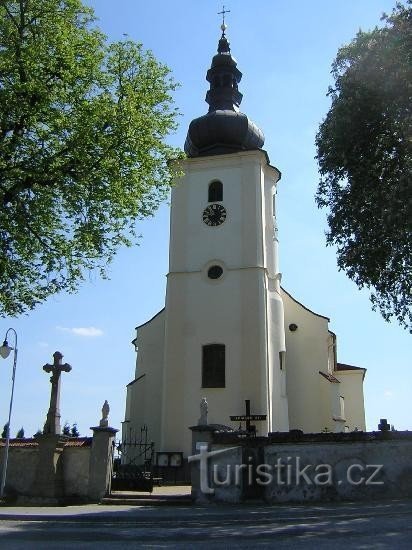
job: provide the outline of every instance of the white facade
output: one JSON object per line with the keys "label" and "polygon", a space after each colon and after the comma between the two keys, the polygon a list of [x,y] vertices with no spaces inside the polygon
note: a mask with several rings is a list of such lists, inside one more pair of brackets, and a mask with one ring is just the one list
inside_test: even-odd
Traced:
{"label": "white facade", "polygon": [[[279,352],[285,352],[283,312],[279,289],[273,209],[275,186],[280,173],[268,165],[265,154],[260,150],[239,153],[185,160],[183,168],[185,175],[172,192],[170,258],[170,270],[168,276],[165,318],[165,353],[164,357],[162,429],[161,448],[188,448],[191,433],[180,429],[195,414],[192,423],[196,422],[201,398],[206,397],[209,404],[211,422],[226,423],[231,415],[243,413],[245,399],[249,398],[255,413],[267,414],[267,422],[261,426],[262,431],[288,430],[287,397],[279,392],[283,375],[279,367]],[[226,382],[224,388],[202,388],[201,377],[202,346],[213,343],[226,345]],[[202,213],[208,205],[208,187],[215,179],[223,183],[223,201],[219,201],[227,210],[226,220],[220,226],[210,227],[203,222]],[[220,265],[224,274],[217,280],[208,279],[207,270],[212,265]]]}
{"label": "white facade", "polygon": [[238,85],[242,77],[222,25],[222,34],[206,78],[210,86],[206,96],[208,113],[190,122],[185,145],[186,158],[181,165],[183,175],[172,189],[169,266],[165,309],[147,323],[137,328],[136,347],[138,351],[135,378],[127,387],[127,401],[123,435],[138,434],[142,426],[146,426],[158,452],[184,452],[186,456],[191,453],[191,433],[188,428],[198,423],[201,399],[206,398],[209,410],[208,423],[239,427],[230,421],[230,417],[245,414],[245,400],[250,401],[250,414],[266,415],[266,420],[257,422],[258,435],[295,429],[311,432],[365,429],[362,384],[365,370],[336,363],[336,336],[328,330],[328,319],[307,309],[280,287],[275,199],[280,172],[270,164],[266,152],[262,150],[264,134],[239,108],[242,98]]}
{"label": "white facade", "polygon": [[[191,434],[188,427],[197,423],[200,414],[199,403],[205,396],[209,406],[209,423],[236,426],[229,416],[243,414],[245,400],[250,399],[252,413],[267,415],[267,421],[257,423],[258,435],[295,429],[311,432],[365,429],[362,382],[364,369],[337,370],[335,336],[328,329],[328,319],[310,311],[280,288],[275,203],[276,186],[280,177],[279,170],[270,166],[265,151],[256,150],[186,159],[182,164],[184,175],[172,191],[170,256],[165,309],[147,323],[137,329],[136,346],[138,350],[135,378],[128,386],[124,430],[138,430],[146,424],[158,451],[191,453]],[[225,348],[225,387],[202,387],[202,348],[210,344],[223,344]],[[218,202],[226,208],[226,219],[219,226],[208,226],[203,220],[203,213],[208,204],[208,187],[216,179],[223,184],[223,200]],[[221,266],[223,275],[215,280],[207,277],[210,266]]]}

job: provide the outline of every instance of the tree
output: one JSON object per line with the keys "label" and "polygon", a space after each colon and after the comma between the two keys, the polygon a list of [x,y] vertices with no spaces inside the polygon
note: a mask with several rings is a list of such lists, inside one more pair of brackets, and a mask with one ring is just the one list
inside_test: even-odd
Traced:
{"label": "tree", "polygon": [[25,436],[24,428],[22,426],[18,431],[16,437],[18,439],[23,439]]}
{"label": "tree", "polygon": [[321,177],[317,193],[317,205],[329,208],[327,243],[337,247],[338,266],[361,288],[365,287],[370,290],[373,310],[378,308],[387,321],[394,318],[405,327],[412,327],[411,303],[412,259],[412,211],[411,207],[412,181],[412,117],[411,112],[412,90],[412,1],[408,0],[405,5],[398,3],[390,16],[383,15],[384,26],[368,32],[360,31],[350,44],[340,49],[332,66],[332,73],[335,83],[327,92],[333,102],[316,138],[317,154]]}
{"label": "tree", "polygon": [[70,423],[66,422],[63,427],[62,434],[66,436],[70,436],[71,435],[70,433],[71,429],[69,424]]}
{"label": "tree", "polygon": [[9,424],[8,422],[4,425],[1,437],[4,439],[6,439],[8,435],[9,431]]}
{"label": "tree", "polygon": [[175,87],[168,70],[140,45],[129,40],[108,44],[104,35],[94,26],[95,18],[92,9],[84,6],[81,0],[0,0],[0,314],[16,315],[31,309],[54,293],[64,290],[72,292],[92,269],[107,277],[106,268],[120,245],[130,245],[137,240],[136,220],[152,215],[159,203],[167,194],[174,176],[173,160],[181,156],[180,152],[165,144],[164,139],[175,129],[177,114],[171,95]]}
{"label": "tree", "polygon": [[71,437],[79,437],[80,435],[79,431],[78,430],[77,423],[74,423],[71,428],[70,433]]}

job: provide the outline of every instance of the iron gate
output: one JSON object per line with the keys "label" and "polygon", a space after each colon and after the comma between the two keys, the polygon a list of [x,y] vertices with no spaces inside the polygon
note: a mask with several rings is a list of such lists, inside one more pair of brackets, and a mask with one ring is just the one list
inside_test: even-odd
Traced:
{"label": "iron gate", "polygon": [[115,450],[118,455],[114,457],[111,490],[114,491],[139,491],[152,492],[153,488],[153,472],[154,450],[154,443],[148,439],[148,430],[146,424],[140,428],[140,433],[130,428],[124,439],[115,445]]}

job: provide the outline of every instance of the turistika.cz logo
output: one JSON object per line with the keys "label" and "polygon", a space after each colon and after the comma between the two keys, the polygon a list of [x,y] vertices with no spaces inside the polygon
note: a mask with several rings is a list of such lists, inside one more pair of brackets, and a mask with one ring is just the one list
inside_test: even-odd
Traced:
{"label": "turistika.cz logo", "polygon": [[[221,454],[240,449],[239,446],[209,451],[207,444],[199,444],[199,453],[188,457],[189,462],[200,461],[200,488],[203,494],[214,494],[216,487],[240,486],[246,484],[250,486],[255,484],[263,486],[271,485],[286,486],[312,485],[320,487],[346,483],[354,487],[362,485],[366,486],[383,485],[384,481],[380,480],[383,464],[366,464],[353,463],[345,467],[344,479],[335,480],[336,474],[332,465],[328,464],[303,464],[300,456],[290,457],[278,457],[274,464],[253,464],[253,459],[250,459],[248,464],[210,464],[209,461]],[[209,486],[209,478],[213,486]]]}

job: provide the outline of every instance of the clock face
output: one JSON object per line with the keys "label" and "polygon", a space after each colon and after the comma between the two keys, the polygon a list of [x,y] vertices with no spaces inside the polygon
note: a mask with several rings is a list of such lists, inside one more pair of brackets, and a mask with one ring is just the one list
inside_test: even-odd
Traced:
{"label": "clock face", "polygon": [[217,226],[221,224],[225,221],[227,214],[226,209],[220,204],[213,203],[207,206],[203,212],[203,222],[209,226]]}

